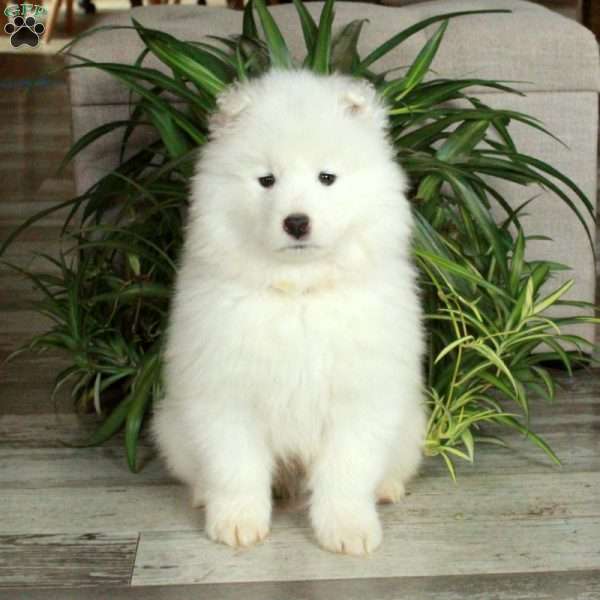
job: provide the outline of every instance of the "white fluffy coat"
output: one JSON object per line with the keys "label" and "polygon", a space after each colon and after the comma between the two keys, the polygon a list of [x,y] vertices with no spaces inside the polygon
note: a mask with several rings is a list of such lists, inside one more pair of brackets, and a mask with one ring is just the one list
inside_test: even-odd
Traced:
{"label": "white fluffy coat", "polygon": [[[375,499],[397,500],[420,461],[425,425],[421,368],[423,341],[420,309],[410,252],[411,212],[404,195],[406,182],[386,135],[386,112],[369,85],[343,76],[320,77],[304,71],[272,72],[260,79],[237,86],[222,96],[212,126],[212,139],[203,150],[192,185],[190,217],[172,311],[165,362],[165,397],[155,408],[154,433],[170,470],[192,488],[196,504],[206,504],[206,531],[211,538],[234,546],[250,544],[267,536],[272,509],[271,484],[278,461],[299,460],[304,466],[311,495],[310,516],[319,543],[327,549],[355,554],[368,553],[378,546],[382,537]],[[295,212],[310,217],[310,233],[302,247],[283,230],[282,221]],[[333,185],[322,185],[318,176],[322,171],[337,175]],[[273,187],[263,188],[257,179],[271,173],[276,178]]]}

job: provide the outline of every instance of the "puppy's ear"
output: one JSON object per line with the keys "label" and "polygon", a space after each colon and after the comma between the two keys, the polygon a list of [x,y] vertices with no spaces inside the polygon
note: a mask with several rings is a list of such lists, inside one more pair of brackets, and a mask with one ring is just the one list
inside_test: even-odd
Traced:
{"label": "puppy's ear", "polygon": [[213,136],[217,137],[224,131],[232,126],[237,120],[243,111],[250,105],[251,101],[250,95],[243,85],[234,84],[229,87],[217,97],[217,109],[210,119],[209,128]]}
{"label": "puppy's ear", "polygon": [[385,107],[377,94],[375,87],[369,82],[365,80],[355,80],[348,85],[342,95],[341,101],[343,106],[349,115],[359,118],[366,118],[371,120],[382,127],[385,127],[387,120]]}

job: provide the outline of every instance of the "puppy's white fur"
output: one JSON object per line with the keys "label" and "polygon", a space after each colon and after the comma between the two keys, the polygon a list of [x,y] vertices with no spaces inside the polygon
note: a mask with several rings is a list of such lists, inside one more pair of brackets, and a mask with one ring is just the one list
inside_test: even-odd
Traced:
{"label": "puppy's white fur", "polygon": [[[270,529],[272,476],[278,461],[292,459],[303,463],[311,492],[310,515],[318,541],[327,549],[355,554],[367,553],[379,545],[382,535],[375,504],[377,498],[396,501],[419,464],[425,427],[421,370],[423,343],[420,309],[410,254],[411,213],[404,195],[405,179],[386,137],[386,112],[369,85],[343,76],[320,77],[305,71],[275,72],[232,89],[219,99],[219,110],[212,123],[213,138],[204,149],[193,182],[190,218],[172,312],[165,363],[166,398],[155,407],[154,432],[170,470],[191,487],[197,503],[206,503],[206,527],[209,537],[233,545],[248,545],[264,538]],[[283,230],[282,221],[293,212],[309,215],[312,229],[303,249]],[[337,180],[328,187],[319,182],[319,172],[335,173]],[[257,180],[270,173],[277,178],[272,188],[263,188]]]}

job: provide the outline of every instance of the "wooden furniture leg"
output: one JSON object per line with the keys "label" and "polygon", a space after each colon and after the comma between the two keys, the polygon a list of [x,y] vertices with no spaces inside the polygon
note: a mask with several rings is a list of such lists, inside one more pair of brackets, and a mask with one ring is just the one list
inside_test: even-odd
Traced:
{"label": "wooden furniture leg", "polygon": [[[44,37],[45,42],[49,43],[53,35],[56,24],[62,3],[63,0],[53,0],[50,8],[45,30]],[[66,4],[66,31],[69,35],[73,32],[74,26],[73,18],[74,0],[65,0]]]}
{"label": "wooden furniture leg", "polygon": [[74,29],[73,14],[73,10],[74,0],[66,0],[66,31],[68,34],[72,34]]}
{"label": "wooden furniture leg", "polygon": [[53,0],[52,4],[50,8],[44,37],[46,44],[51,40],[58,16],[62,2],[62,0]]}
{"label": "wooden furniture leg", "polygon": [[583,24],[595,33],[596,37],[600,39],[600,5],[597,0],[582,0],[582,16]]}
{"label": "wooden furniture leg", "polygon": [[4,31],[3,30],[4,26],[8,21],[7,17],[4,15],[4,11],[6,7],[7,3],[6,0],[0,0],[0,30]]}

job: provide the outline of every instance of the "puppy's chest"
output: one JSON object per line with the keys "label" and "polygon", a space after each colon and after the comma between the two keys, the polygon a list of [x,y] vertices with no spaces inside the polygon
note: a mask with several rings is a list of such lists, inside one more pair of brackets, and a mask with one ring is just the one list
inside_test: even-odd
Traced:
{"label": "puppy's chest", "polygon": [[346,354],[352,355],[357,351],[370,345],[378,335],[385,317],[381,307],[375,307],[363,299],[324,295],[316,298],[297,296],[281,298],[263,298],[250,302],[238,317],[240,329],[245,331],[244,339],[249,351],[249,357],[266,364],[272,362],[272,369],[284,375],[296,371],[297,376],[307,381],[315,377],[322,376],[324,370]]}
{"label": "puppy's chest", "polygon": [[228,319],[228,340],[235,340],[233,350],[239,360],[233,376],[244,383],[262,422],[267,426],[272,446],[282,454],[311,453],[311,448],[316,448],[339,399],[347,396],[339,393],[340,388],[347,388],[363,367],[366,358],[386,343],[380,337],[389,333],[383,307],[365,296],[328,295],[305,298],[271,295],[264,297],[247,299],[239,303]]}
{"label": "puppy's chest", "polygon": [[356,355],[356,330],[354,336],[348,336],[348,327],[353,320],[346,305],[345,311],[336,301],[292,298],[277,298],[271,303],[268,298],[261,306],[261,318],[245,324],[248,329],[248,357],[254,377],[256,407],[268,429],[271,446],[282,455],[301,455],[305,458],[315,450],[330,418],[336,383],[340,377],[340,369],[349,368],[352,357]]}
{"label": "puppy's chest", "polygon": [[228,339],[233,342],[235,355],[239,357],[240,377],[257,392],[257,400],[267,404],[270,410],[280,410],[282,415],[287,411],[306,410],[322,411],[335,394],[335,390],[350,381],[365,369],[366,361],[374,356],[388,353],[393,336],[394,320],[380,303],[364,295],[346,296],[336,294],[317,298],[295,298],[267,297],[252,299],[240,304],[228,322]]}

